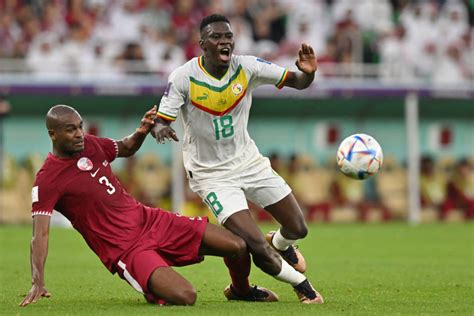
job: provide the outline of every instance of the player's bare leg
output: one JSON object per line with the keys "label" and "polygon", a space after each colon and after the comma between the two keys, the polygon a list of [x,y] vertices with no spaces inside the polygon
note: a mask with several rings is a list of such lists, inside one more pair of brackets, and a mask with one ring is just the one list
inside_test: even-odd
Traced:
{"label": "player's bare leg", "polygon": [[[174,305],[194,305],[197,297],[196,291],[191,283],[170,267],[159,267],[153,271],[148,281],[148,286],[149,294],[144,296],[148,302],[152,302],[153,298],[157,301],[154,302],[162,304],[166,303]],[[150,294],[152,294],[152,298]]]}
{"label": "player's bare leg", "polygon": [[292,285],[301,302],[306,304],[319,303],[323,303],[322,297],[312,286],[303,274],[297,271],[286,262],[268,243],[255,222],[252,217],[249,210],[243,210],[233,214],[225,221],[224,226],[235,234],[243,238],[246,242],[248,248],[252,255],[255,264],[265,272],[279,280]]}
{"label": "player's bare leg", "polygon": [[224,291],[225,296],[230,300],[242,300],[251,301],[272,302],[278,300],[278,296],[270,290],[256,286],[251,287],[248,279],[250,272],[250,267],[251,263],[250,258],[245,241],[240,237],[227,230],[212,224],[208,224],[205,231],[200,251],[200,255],[212,255],[224,257],[224,260],[229,270],[232,280],[232,284],[226,287]]}
{"label": "player's bare leg", "polygon": [[291,193],[275,204],[270,205],[264,208],[281,224],[281,228],[277,231],[268,233],[266,236],[267,241],[275,248],[288,263],[298,271],[302,273],[306,272],[306,263],[304,258],[298,249],[294,246],[295,240],[304,238],[306,236],[308,231],[304,216],[293,194]]}
{"label": "player's bare leg", "polygon": [[239,257],[243,255],[248,253],[245,241],[240,237],[221,227],[208,223],[206,227],[199,252],[200,255],[210,255],[224,257]]}

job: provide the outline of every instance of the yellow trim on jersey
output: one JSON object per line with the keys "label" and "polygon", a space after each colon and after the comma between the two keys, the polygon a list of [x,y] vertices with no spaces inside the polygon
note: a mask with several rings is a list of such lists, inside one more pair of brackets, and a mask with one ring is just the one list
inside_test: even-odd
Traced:
{"label": "yellow trim on jersey", "polygon": [[275,86],[279,89],[283,88],[285,82],[288,76],[288,70],[285,69],[285,70],[277,84]]}
{"label": "yellow trim on jersey", "polygon": [[176,119],[176,117],[171,116],[161,112],[157,112],[156,116],[159,117],[160,117],[168,121],[175,121]]}
{"label": "yellow trim on jersey", "polygon": [[199,56],[198,61],[198,65],[203,72],[208,76],[213,79],[217,80],[221,80],[221,78],[225,77],[225,76],[228,72],[230,67],[229,66],[225,74],[220,78],[218,78],[214,76],[208,72],[207,71],[204,66],[203,56]]}
{"label": "yellow trim on jersey", "polygon": [[217,87],[196,79],[194,77],[190,77],[190,99],[192,104],[198,108],[204,111],[212,114],[221,116],[231,111],[240,101],[246,94],[248,83],[247,77],[241,65],[239,66],[234,74],[227,83],[220,87]]}

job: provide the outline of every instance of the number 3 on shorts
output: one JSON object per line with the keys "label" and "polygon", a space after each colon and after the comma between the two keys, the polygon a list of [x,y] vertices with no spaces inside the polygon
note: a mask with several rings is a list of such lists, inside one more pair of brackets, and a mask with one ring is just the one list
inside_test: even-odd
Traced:
{"label": "number 3 on shorts", "polygon": [[222,212],[223,208],[222,204],[219,201],[215,193],[214,192],[210,192],[206,197],[205,202],[209,207],[216,217]]}

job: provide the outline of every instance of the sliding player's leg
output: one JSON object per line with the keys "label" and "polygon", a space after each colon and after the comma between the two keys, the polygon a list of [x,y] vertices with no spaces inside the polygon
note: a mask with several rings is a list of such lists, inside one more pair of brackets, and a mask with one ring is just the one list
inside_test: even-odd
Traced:
{"label": "sliding player's leg", "polygon": [[251,260],[244,240],[231,232],[218,226],[209,223],[204,234],[200,250],[200,255],[211,255],[224,257],[224,261],[229,270],[232,280],[232,284],[226,287],[224,291],[226,298],[234,300],[261,301],[273,301],[277,300],[276,295],[270,291],[260,287],[251,287],[249,283],[249,279]]}
{"label": "sliding player's leg", "polygon": [[199,255],[210,255],[224,257],[234,258],[239,257],[247,253],[247,249],[246,244],[244,240],[238,236],[227,230],[214,224],[208,223],[205,230],[199,251]]}
{"label": "sliding player's leg", "polygon": [[157,267],[152,273],[148,281],[148,292],[152,294],[152,296],[148,295],[145,296],[148,302],[152,302],[153,298],[155,299],[155,303],[163,303],[175,305],[194,305],[196,301],[197,295],[196,291],[191,283],[170,267]]}
{"label": "sliding player's leg", "polygon": [[143,250],[140,246],[132,250],[121,258],[115,266],[120,277],[127,281],[135,290],[144,295],[147,302],[162,305],[166,304],[185,305],[193,305],[196,300],[196,292],[191,284],[185,279],[171,268],[168,260],[155,249],[150,249],[145,245]]}

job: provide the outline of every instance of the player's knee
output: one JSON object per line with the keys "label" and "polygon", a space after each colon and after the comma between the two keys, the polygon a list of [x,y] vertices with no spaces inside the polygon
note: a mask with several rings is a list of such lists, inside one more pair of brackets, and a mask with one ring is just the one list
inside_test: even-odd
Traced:
{"label": "player's knee", "polygon": [[306,224],[304,223],[300,225],[299,225],[295,233],[297,235],[295,239],[301,239],[306,237],[308,233],[308,229]]}
{"label": "player's knee", "polygon": [[294,240],[301,239],[306,237],[308,233],[308,229],[306,223],[303,222],[296,225],[291,229],[287,229],[285,230],[285,234],[288,239],[292,239]]}
{"label": "player's knee", "polygon": [[234,255],[239,256],[240,256],[246,253],[247,251],[247,245],[245,241],[241,238],[235,238],[235,239],[233,242],[233,251]]}
{"label": "player's knee", "polygon": [[189,288],[180,291],[174,295],[173,300],[172,298],[172,303],[176,305],[194,305],[197,299],[197,294],[195,289],[193,288]]}

